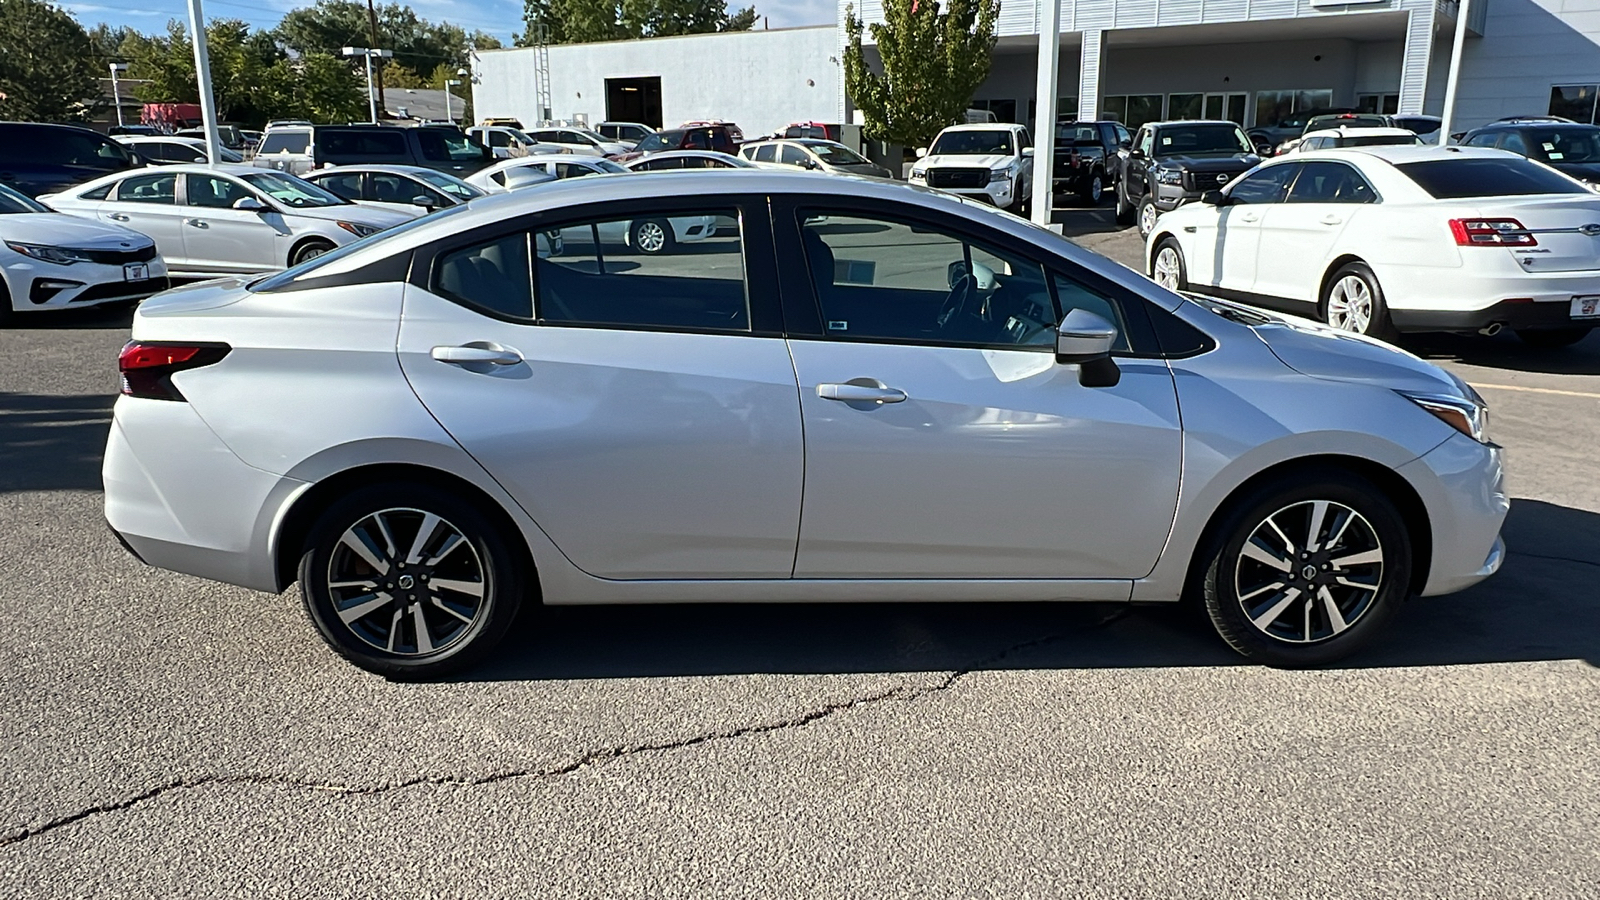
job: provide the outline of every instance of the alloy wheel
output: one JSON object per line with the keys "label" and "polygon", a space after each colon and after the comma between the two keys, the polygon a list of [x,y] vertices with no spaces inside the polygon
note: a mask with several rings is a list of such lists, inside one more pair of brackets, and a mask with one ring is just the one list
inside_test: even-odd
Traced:
{"label": "alloy wheel", "polygon": [[1090,187],[1090,199],[1092,203],[1098,204],[1102,201],[1104,188],[1103,183],[1103,179],[1098,175],[1092,176]]}
{"label": "alloy wheel", "polygon": [[1154,280],[1163,287],[1173,291],[1179,290],[1180,284],[1181,262],[1178,257],[1177,251],[1171,246],[1164,246],[1157,252],[1154,263]]}
{"label": "alloy wheel", "polygon": [[1351,628],[1371,610],[1384,582],[1384,548],[1371,522],[1351,507],[1329,500],[1304,500],[1278,510],[1257,525],[1243,545],[1235,567],[1234,584],[1238,604],[1253,628],[1276,641],[1307,645],[1332,638]]}
{"label": "alloy wheel", "polygon": [[1373,313],[1373,297],[1371,289],[1364,279],[1354,274],[1341,277],[1330,292],[1327,308],[1327,323],[1337,329],[1366,334],[1369,330]]}
{"label": "alloy wheel", "polygon": [[486,582],[483,564],[475,548],[455,525],[433,513],[404,507],[385,509],[365,516],[344,531],[328,562],[327,583],[336,616],[357,639],[374,649],[401,656],[421,656],[439,652],[470,634],[486,610]]}
{"label": "alloy wheel", "polygon": [[659,223],[650,221],[638,224],[635,233],[638,249],[647,253],[659,252],[664,248],[666,241],[665,231]]}
{"label": "alloy wheel", "polygon": [[1158,218],[1158,211],[1153,203],[1144,203],[1140,209],[1140,221],[1139,225],[1141,235],[1148,236],[1153,230]]}

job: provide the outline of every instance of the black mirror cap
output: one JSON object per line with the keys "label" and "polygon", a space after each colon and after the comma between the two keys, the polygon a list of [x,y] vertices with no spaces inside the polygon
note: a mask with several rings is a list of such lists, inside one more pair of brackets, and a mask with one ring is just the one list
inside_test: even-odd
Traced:
{"label": "black mirror cap", "polygon": [[1209,190],[1202,193],[1200,199],[1202,203],[1209,205],[1220,207],[1229,205],[1230,199],[1227,194],[1220,190]]}
{"label": "black mirror cap", "polygon": [[1077,364],[1079,368],[1079,380],[1082,387],[1097,388],[1115,387],[1120,383],[1121,371],[1114,358],[1108,355],[1086,359],[1057,355],[1058,364]]}

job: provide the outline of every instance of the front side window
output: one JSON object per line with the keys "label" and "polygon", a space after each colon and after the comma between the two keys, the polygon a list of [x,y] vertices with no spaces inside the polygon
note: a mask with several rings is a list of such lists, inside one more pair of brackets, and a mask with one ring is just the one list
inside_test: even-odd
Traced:
{"label": "front side window", "polygon": [[1532,152],[1520,151],[1532,157],[1555,163],[1591,163],[1600,162],[1600,129],[1568,126],[1560,129],[1537,129],[1528,131],[1527,136]]}
{"label": "front side window", "polygon": [[[432,162],[471,162],[492,159],[492,152],[486,147],[473,141],[465,133],[439,128],[419,128],[417,132],[418,146],[423,158]],[[403,145],[398,155],[406,155]]]}
{"label": "front side window", "polygon": [[565,178],[580,177],[598,174],[595,170],[583,165],[570,163],[558,163],[555,165],[557,178]]}
{"label": "front side window", "polygon": [[683,131],[677,130],[653,133],[647,136],[636,146],[636,151],[647,152],[671,149],[675,149],[679,147],[685,136]]}
{"label": "front side window", "polygon": [[415,177],[424,183],[459,201],[466,201],[477,197],[484,196],[484,192],[470,184],[452,176],[443,173],[427,171],[415,173]]}
{"label": "front side window", "polygon": [[1501,149],[1511,152],[1526,156],[1530,155],[1527,143],[1523,138],[1521,134],[1513,131],[1505,133],[1504,137],[1500,145]]}
{"label": "front side window", "polygon": [[[371,200],[397,204],[412,204],[417,195],[427,195],[435,193],[417,184],[406,177],[391,173],[373,172],[368,177]],[[336,190],[332,192],[348,199],[354,199]]]}
{"label": "front side window", "polygon": [[779,161],[784,165],[803,166],[809,161],[809,157],[800,147],[790,144],[783,144]]}
{"label": "front side window", "polygon": [[1287,195],[1286,203],[1370,203],[1376,200],[1375,192],[1369,183],[1353,168],[1347,164],[1328,162],[1308,162],[1303,165]]}
{"label": "front side window", "polygon": [[846,166],[867,164],[867,160],[852,150],[840,144],[811,144],[809,149],[825,162],[831,165]]}
{"label": "front side window", "polygon": [[187,205],[210,208],[230,208],[239,200],[253,196],[251,192],[241,184],[230,179],[220,177],[189,174],[186,178],[186,195]]}
{"label": "front side window", "polygon": [[331,157],[378,157],[393,158],[406,156],[405,135],[398,130],[380,129],[364,130],[329,130],[322,133],[319,140],[319,149],[323,155]]}
{"label": "front side window", "polygon": [[120,182],[116,192],[116,202],[124,202],[176,205],[177,174],[149,174],[130,177]]}
{"label": "front side window", "polygon": [[775,161],[777,148],[775,144],[764,144],[755,148],[754,159],[759,162],[771,162]]}
{"label": "front side window", "polygon": [[1235,204],[1279,203],[1283,198],[1286,187],[1299,167],[1291,164],[1270,166],[1259,169],[1239,181],[1228,193],[1230,200]]}
{"label": "front side window", "polygon": [[1486,132],[1474,135],[1464,142],[1466,146],[1481,147],[1487,147],[1491,148],[1495,146],[1500,135],[1495,132]]}
{"label": "front side window", "polygon": [[938,344],[975,347],[1048,350],[1054,347],[1057,306],[1040,264],[958,235],[910,223],[848,215],[816,209],[802,212],[800,235],[827,337],[834,339]]}

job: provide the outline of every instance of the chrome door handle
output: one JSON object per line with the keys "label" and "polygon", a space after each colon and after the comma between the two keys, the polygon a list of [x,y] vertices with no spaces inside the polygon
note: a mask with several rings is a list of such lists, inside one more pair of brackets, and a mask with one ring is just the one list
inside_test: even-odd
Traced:
{"label": "chrome door handle", "polygon": [[193,227],[204,229],[209,227],[207,222],[203,220],[195,218],[190,218],[185,220],[187,224]]}
{"label": "chrome door handle", "polygon": [[121,213],[111,213],[107,215],[109,219],[124,222],[129,221],[129,216]]}
{"label": "chrome door handle", "polygon": [[1255,215],[1240,215],[1241,222],[1252,223],[1259,221],[1259,216]]}
{"label": "chrome door handle", "polygon": [[1320,220],[1323,225],[1334,225],[1341,224],[1344,220],[1340,217],[1332,215],[1327,215]]}
{"label": "chrome door handle", "polygon": [[899,403],[907,399],[907,394],[903,391],[895,388],[848,383],[819,383],[816,388],[817,395],[822,399],[851,402]]}
{"label": "chrome door handle", "polygon": [[464,346],[435,346],[431,352],[432,358],[441,362],[453,364],[487,364],[501,366],[509,366],[521,363],[523,359],[521,354],[512,349],[495,346],[482,346],[466,345]]}

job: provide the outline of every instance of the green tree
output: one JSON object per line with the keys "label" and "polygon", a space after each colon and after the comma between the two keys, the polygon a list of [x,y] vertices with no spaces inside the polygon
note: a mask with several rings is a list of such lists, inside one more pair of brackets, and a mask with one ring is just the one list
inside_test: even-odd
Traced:
{"label": "green tree", "polygon": [[[469,47],[496,49],[501,43],[492,36],[480,31],[471,32],[448,22],[435,24],[417,16],[411,8],[397,3],[375,6],[379,47],[394,52],[394,58],[380,63],[385,84],[393,82],[397,87],[417,86],[416,82],[442,65],[460,66],[465,64]],[[294,10],[286,14],[273,33],[281,43],[301,53],[319,52],[338,57],[344,46],[369,47],[373,42],[367,6],[356,0],[318,0],[313,6]],[[364,64],[357,60],[351,63],[352,69]]]}
{"label": "green tree", "polygon": [[995,23],[1000,9],[998,0],[949,0],[944,13],[936,0],[883,0],[884,23],[869,26],[882,64],[879,70],[869,65],[862,47],[863,24],[850,5],[846,11],[847,46],[844,58],[847,94],[866,119],[864,131],[871,138],[909,146],[924,146],[942,129],[961,120],[976,88],[988,77],[995,41]]}
{"label": "green tree", "polygon": [[542,23],[549,43],[560,44],[732,31],[749,30],[757,17],[753,6],[730,13],[725,0],[525,0],[525,30],[517,42],[521,47],[534,44],[534,29]]}
{"label": "green tree", "polygon": [[67,122],[84,120],[101,99],[97,77],[102,74],[104,64],[95,59],[90,39],[80,24],[63,9],[41,0],[0,0],[0,119]]}
{"label": "green tree", "polygon": [[98,23],[87,31],[90,40],[93,55],[99,59],[102,69],[107,62],[114,60],[123,60],[125,53],[123,46],[127,41],[138,38],[138,32],[127,26],[110,26],[104,23]]}

